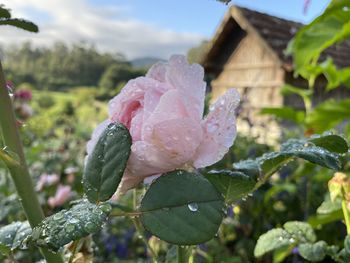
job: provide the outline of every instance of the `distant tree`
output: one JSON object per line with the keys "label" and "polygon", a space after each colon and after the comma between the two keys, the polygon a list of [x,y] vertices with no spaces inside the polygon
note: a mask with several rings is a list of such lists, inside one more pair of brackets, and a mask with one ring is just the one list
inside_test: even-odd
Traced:
{"label": "distant tree", "polygon": [[128,81],[128,80],[144,74],[144,70],[140,69],[136,69],[132,68],[130,64],[126,63],[122,64],[114,64],[108,67],[102,76],[99,83],[99,87],[103,89],[103,90],[107,92],[112,90],[118,87],[120,83]]}
{"label": "distant tree", "polygon": [[200,45],[196,47],[191,48],[188,52],[187,55],[188,59],[190,63],[201,63],[202,59],[206,52],[209,44],[209,41],[205,40],[203,41],[202,41]]}
{"label": "distant tree", "polygon": [[113,65],[129,65],[124,56],[118,53],[114,54],[97,52],[94,46],[84,43],[79,43],[72,46],[68,46],[61,42],[57,42],[50,48],[35,48],[28,41],[21,46],[15,46],[9,47],[4,50],[4,66],[7,77],[12,79],[15,83],[19,84],[25,82],[35,85],[39,89],[59,90],[76,86],[97,86],[106,69]]}

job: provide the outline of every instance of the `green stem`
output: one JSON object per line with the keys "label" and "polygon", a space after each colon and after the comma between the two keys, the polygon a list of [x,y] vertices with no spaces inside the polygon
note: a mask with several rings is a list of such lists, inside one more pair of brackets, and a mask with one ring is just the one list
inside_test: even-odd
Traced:
{"label": "green stem", "polygon": [[186,252],[184,247],[178,246],[177,247],[177,262],[180,263],[187,263]]}
{"label": "green stem", "polygon": [[[149,244],[149,243],[146,237],[141,223],[139,218],[137,216],[135,217],[131,217],[131,219],[133,223],[138,234],[142,240],[145,244],[154,262],[157,263],[158,261],[158,257],[156,253]],[[133,209],[136,210],[137,206],[137,193],[135,188],[133,191]]]}
{"label": "green stem", "polygon": [[344,216],[344,218],[347,230],[347,234],[350,235],[350,213],[346,205],[346,201],[344,200],[342,200],[342,209]]}
{"label": "green stem", "polygon": [[[4,145],[8,147],[8,149],[18,155],[19,159],[19,165],[14,166],[9,169],[19,197],[26,215],[31,227],[35,227],[45,218],[36,194],[34,190],[33,183],[29,174],[28,168],[25,160],[24,153],[18,130],[16,121],[10,96],[9,96],[1,64],[0,61],[0,127],[3,138]],[[61,256],[52,253],[45,249],[40,249],[47,262],[52,263],[63,263]]]}

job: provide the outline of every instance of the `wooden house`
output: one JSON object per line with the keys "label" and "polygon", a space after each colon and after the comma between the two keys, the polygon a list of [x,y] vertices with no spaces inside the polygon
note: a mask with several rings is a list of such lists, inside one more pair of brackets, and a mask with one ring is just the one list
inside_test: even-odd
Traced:
{"label": "wooden house", "polygon": [[[280,135],[281,129],[279,125],[269,117],[259,114],[262,107],[278,107],[284,105],[291,105],[298,108],[303,107],[301,99],[296,96],[284,97],[280,94],[280,89],[285,83],[300,87],[306,87],[306,81],[300,78],[293,78],[292,58],[286,56],[284,52],[290,40],[302,24],[236,6],[231,6],[222,21],[210,43],[202,62],[209,79],[212,93],[212,100],[223,94],[229,88],[234,87],[238,89],[242,97],[242,108],[238,119],[239,132],[259,137],[261,141],[273,143]],[[350,66],[350,43],[345,43],[328,49],[326,55],[330,55],[338,67]],[[313,99],[316,104],[328,96],[337,97],[350,97],[348,89],[338,89],[326,94],[324,90],[326,83],[325,79],[321,77],[316,82],[317,91]]]}

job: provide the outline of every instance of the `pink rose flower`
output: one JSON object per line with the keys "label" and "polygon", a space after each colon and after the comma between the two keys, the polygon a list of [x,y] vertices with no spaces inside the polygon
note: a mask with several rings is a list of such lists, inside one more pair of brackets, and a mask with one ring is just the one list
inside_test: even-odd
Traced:
{"label": "pink rose flower", "polygon": [[103,130],[112,122],[121,122],[129,129],[132,139],[131,154],[118,191],[122,193],[134,187],[146,178],[157,175],[177,169],[200,168],[211,165],[222,159],[232,145],[236,135],[236,123],[235,110],[239,103],[239,95],[236,90],[231,89],[210,108],[210,113],[203,119],[206,84],[203,80],[204,76],[204,70],[200,65],[196,64],[189,65],[185,57],[180,55],[173,55],[167,63],[158,63],[152,66],[145,77],[140,77],[129,81],[119,94],[109,102],[109,118],[98,126],[93,133],[91,139],[87,145],[87,153],[90,154]]}
{"label": "pink rose flower", "polygon": [[63,205],[67,200],[71,198],[73,194],[70,186],[59,185],[56,191],[56,193],[54,197],[50,197],[48,200],[48,202],[49,206],[53,208],[59,206]]}

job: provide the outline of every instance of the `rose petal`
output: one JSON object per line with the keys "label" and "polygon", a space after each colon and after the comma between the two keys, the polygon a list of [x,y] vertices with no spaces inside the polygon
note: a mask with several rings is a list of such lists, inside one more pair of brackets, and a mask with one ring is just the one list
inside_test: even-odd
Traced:
{"label": "rose petal", "polygon": [[195,64],[189,65],[185,56],[181,55],[173,55],[169,61],[169,65],[168,69],[166,73],[166,78],[169,83],[181,93],[182,99],[187,110],[191,115],[194,120],[202,119],[203,115],[205,94],[206,84],[203,80],[204,78],[204,69],[199,64]]}
{"label": "rose petal", "polygon": [[151,78],[157,80],[161,82],[165,82],[166,78],[166,76],[165,78],[167,68],[167,64],[163,62],[158,62],[152,66],[148,71],[146,75],[146,77]]}
{"label": "rose petal", "polygon": [[160,122],[171,119],[179,119],[183,117],[188,117],[188,112],[183,104],[182,99],[179,92],[175,89],[171,89],[164,94],[160,99],[158,104],[154,110],[148,118],[144,119],[144,123],[142,133],[142,139],[147,141],[151,140],[152,132],[153,134],[154,125]]}
{"label": "rose petal", "polygon": [[235,89],[230,89],[211,107],[211,111],[203,122],[202,126],[204,133],[204,138],[198,149],[194,162],[194,166],[197,168],[205,167],[213,164],[222,159],[232,145],[236,136],[236,125],[235,110],[239,104],[240,97],[238,93]]}

